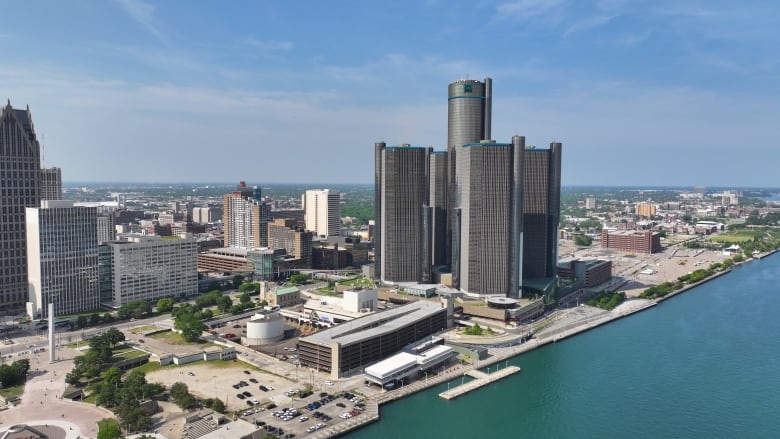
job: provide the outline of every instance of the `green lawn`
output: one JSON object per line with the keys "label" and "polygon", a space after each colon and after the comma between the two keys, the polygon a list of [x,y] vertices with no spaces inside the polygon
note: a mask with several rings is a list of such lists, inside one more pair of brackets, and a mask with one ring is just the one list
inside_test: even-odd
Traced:
{"label": "green lawn", "polygon": [[130,329],[129,333],[130,332],[134,334],[146,332],[155,330],[162,329],[162,328],[156,325],[146,325]]}
{"label": "green lawn", "polygon": [[709,240],[713,242],[726,243],[737,243],[754,240],[754,236],[748,232],[743,233],[727,234],[723,234],[709,238]]}
{"label": "green lawn", "polygon": [[17,397],[21,396],[24,390],[24,384],[21,385],[5,388],[0,389],[0,395],[7,399],[10,398]]}
{"label": "green lawn", "polygon": [[119,358],[124,359],[136,358],[146,355],[146,353],[135,349],[129,348],[130,349],[118,350],[114,351],[113,357],[117,359]]}
{"label": "green lawn", "polygon": [[189,342],[184,339],[182,335],[177,332],[173,331],[167,331],[152,335],[149,337],[160,340],[173,345],[194,345],[205,348],[211,346],[219,346],[213,343],[201,340],[197,342]]}

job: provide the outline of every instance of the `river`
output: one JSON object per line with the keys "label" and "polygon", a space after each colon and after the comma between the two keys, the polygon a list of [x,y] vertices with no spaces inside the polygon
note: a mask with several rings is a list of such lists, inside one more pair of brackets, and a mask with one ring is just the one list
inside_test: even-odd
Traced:
{"label": "river", "polygon": [[493,437],[524,438],[721,438],[779,437],[780,433],[780,272],[780,252],[772,256],[737,267],[729,274],[702,285],[645,311],[517,357],[508,362],[524,369],[521,373],[451,401],[440,399],[437,394],[447,389],[447,383],[381,407],[381,420],[346,436],[351,438],[474,438]]}

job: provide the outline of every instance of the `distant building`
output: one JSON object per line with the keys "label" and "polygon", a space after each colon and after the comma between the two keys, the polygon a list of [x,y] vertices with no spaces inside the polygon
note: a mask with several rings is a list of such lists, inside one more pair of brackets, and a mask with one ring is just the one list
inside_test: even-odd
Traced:
{"label": "distant building", "polygon": [[586,287],[593,287],[608,281],[612,278],[612,262],[607,260],[599,260],[595,259],[589,260],[582,260],[577,259],[563,262],[559,265],[558,272],[561,278],[577,279],[578,285]]}
{"label": "distant building", "polygon": [[636,206],[636,214],[642,216],[651,217],[656,215],[656,206],[652,204],[648,203],[638,203]]}
{"label": "distant building", "polygon": [[286,254],[298,259],[300,268],[311,268],[312,246],[312,232],[304,230],[295,226],[295,221],[287,219],[278,219],[268,223],[268,247],[273,249],[278,248],[285,249]]}
{"label": "distant building", "polygon": [[266,300],[270,306],[278,306],[282,308],[299,304],[301,300],[300,290],[298,287],[292,286],[263,292],[261,296],[263,300]]}
{"label": "distant building", "polygon": [[54,302],[54,315],[72,314],[100,308],[99,295],[97,221],[97,212],[95,207],[74,207],[72,201],[43,200],[41,208],[26,208],[26,224],[29,288],[31,307],[29,311],[32,318],[46,317],[48,303]]}
{"label": "distant building", "polygon": [[248,257],[249,249],[230,247],[222,247],[218,248],[211,248],[204,252],[197,253],[197,272],[203,272],[245,273],[252,272],[252,263]]}
{"label": "distant building", "polygon": [[228,247],[253,248],[268,247],[268,221],[271,207],[262,201],[259,187],[250,188],[242,181],[236,190],[229,194],[224,195],[223,201],[224,244]]}
{"label": "distant building", "polygon": [[41,198],[43,200],[62,200],[62,184],[61,169],[57,167],[53,167],[51,168],[43,168],[40,170]]}
{"label": "distant building", "polygon": [[660,234],[656,232],[646,231],[612,231],[604,228],[601,233],[601,248],[606,248],[625,252],[650,254],[660,251]]}
{"label": "distant building", "polygon": [[116,230],[114,221],[115,219],[113,212],[97,213],[97,239],[99,245],[116,239]]}
{"label": "distant building", "polygon": [[585,208],[588,209],[595,209],[597,206],[595,197],[586,197],[585,202]]}
{"label": "distant building", "polygon": [[155,236],[135,236],[123,241],[112,241],[107,243],[107,247],[102,264],[110,266],[111,289],[101,294],[107,298],[111,306],[118,307],[130,301],[137,300],[155,301],[160,298],[169,297],[184,297],[198,294],[198,283],[196,253],[197,244],[194,238],[183,238],[165,239]]}
{"label": "distant building", "polygon": [[302,197],[302,203],[305,214],[305,218],[306,229],[313,231],[317,236],[328,237],[341,235],[340,200],[340,193],[329,189],[318,189],[316,190],[307,190]]}

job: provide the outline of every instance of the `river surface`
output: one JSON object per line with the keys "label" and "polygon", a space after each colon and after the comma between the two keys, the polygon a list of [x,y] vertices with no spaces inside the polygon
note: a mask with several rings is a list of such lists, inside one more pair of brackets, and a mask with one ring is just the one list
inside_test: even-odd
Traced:
{"label": "river surface", "polygon": [[[507,363],[522,367],[520,373],[451,401],[440,399],[437,394],[447,389],[447,383],[380,407],[381,420],[350,434],[350,438],[525,438],[780,438],[780,252],[772,256],[737,267],[730,273],[664,302],[653,308],[514,358]],[[449,383],[453,386],[461,383],[459,379]]]}

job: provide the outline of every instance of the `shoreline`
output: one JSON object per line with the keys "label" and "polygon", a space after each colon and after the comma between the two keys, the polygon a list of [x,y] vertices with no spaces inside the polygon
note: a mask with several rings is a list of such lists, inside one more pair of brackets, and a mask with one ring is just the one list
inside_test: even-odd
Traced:
{"label": "shoreline", "polygon": [[[397,400],[465,375],[469,371],[491,366],[534,350],[540,347],[580,334],[609,323],[646,310],[652,308],[665,301],[731,272],[733,267],[714,274],[698,282],[686,286],[678,290],[656,299],[645,299],[633,298],[627,300],[617,308],[602,315],[586,320],[585,324],[580,324],[546,337],[538,338],[534,337],[522,344],[503,348],[490,348],[490,357],[470,365],[458,365],[441,374],[426,380],[418,381],[394,390],[366,399],[366,409],[363,414],[344,423],[338,424],[318,435],[309,435],[314,438],[328,438],[342,436],[374,422],[380,419],[379,410],[380,406]],[[734,265],[738,266],[753,261],[758,261],[780,251],[780,248]],[[645,302],[626,310],[614,311],[627,303],[639,301]]]}

